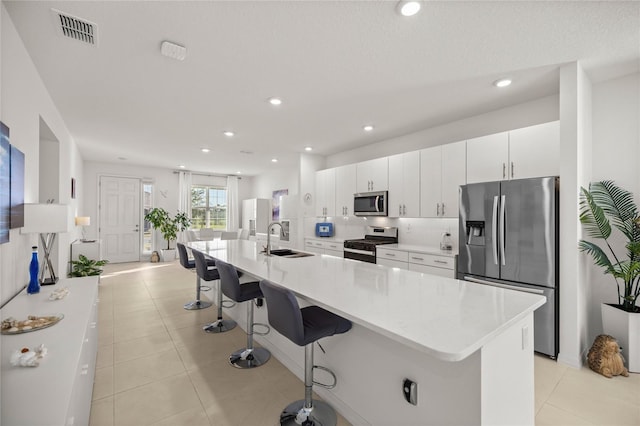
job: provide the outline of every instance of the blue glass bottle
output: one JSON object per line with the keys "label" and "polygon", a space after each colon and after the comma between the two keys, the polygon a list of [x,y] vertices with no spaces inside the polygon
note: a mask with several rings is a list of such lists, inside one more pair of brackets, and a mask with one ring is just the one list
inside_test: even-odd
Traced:
{"label": "blue glass bottle", "polygon": [[27,288],[27,294],[34,294],[39,293],[40,289],[40,285],[38,279],[39,265],[37,253],[37,246],[32,246],[32,256],[29,269],[30,275],[30,280],[29,284]]}

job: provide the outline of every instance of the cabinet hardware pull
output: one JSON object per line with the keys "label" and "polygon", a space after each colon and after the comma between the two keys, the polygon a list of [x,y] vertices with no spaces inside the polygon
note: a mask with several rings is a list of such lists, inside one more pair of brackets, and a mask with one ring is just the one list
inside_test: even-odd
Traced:
{"label": "cabinet hardware pull", "polygon": [[442,209],[441,213],[443,217],[445,214],[445,205],[446,204],[442,203]]}
{"label": "cabinet hardware pull", "polygon": [[424,261],[424,258],[416,257],[412,256],[412,260],[415,260]]}
{"label": "cabinet hardware pull", "polygon": [[386,253],[387,256],[391,257],[395,257],[395,254],[391,253]]}
{"label": "cabinet hardware pull", "polygon": [[402,206],[403,205],[399,204],[399,213],[398,213],[400,217],[402,214]]}
{"label": "cabinet hardware pull", "polygon": [[440,216],[440,203],[437,203],[437,216]]}
{"label": "cabinet hardware pull", "polygon": [[506,163],[503,162],[503,179],[507,178],[506,177]]}
{"label": "cabinet hardware pull", "polygon": [[514,162],[511,162],[511,178],[515,177],[514,176]]}
{"label": "cabinet hardware pull", "polygon": [[438,260],[434,260],[434,263],[445,264],[447,264],[447,262],[445,261]]}
{"label": "cabinet hardware pull", "polygon": [[406,215],[406,205],[403,204],[403,215],[407,216]]}

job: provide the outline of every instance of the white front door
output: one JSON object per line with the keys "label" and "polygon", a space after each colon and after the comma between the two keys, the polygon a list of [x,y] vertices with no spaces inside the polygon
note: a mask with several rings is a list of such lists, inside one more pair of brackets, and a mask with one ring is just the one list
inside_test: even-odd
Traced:
{"label": "white front door", "polygon": [[100,179],[100,204],[99,208],[100,224],[99,233],[102,244],[102,258],[112,263],[140,261],[140,196],[140,179],[130,178],[103,176]]}

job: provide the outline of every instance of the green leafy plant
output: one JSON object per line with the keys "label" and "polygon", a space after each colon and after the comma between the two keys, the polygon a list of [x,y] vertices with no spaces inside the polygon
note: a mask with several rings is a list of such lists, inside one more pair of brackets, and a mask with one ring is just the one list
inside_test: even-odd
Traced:
{"label": "green leafy plant", "polygon": [[154,228],[160,231],[167,242],[167,251],[170,247],[170,242],[175,240],[177,240],[177,232],[187,230],[191,223],[191,219],[183,212],[178,212],[175,217],[171,217],[169,213],[164,208],[154,208],[145,215],[144,219],[150,223]]}
{"label": "green leafy plant", "polygon": [[71,277],[80,277],[100,275],[102,271],[101,267],[108,263],[108,260],[98,260],[100,261],[89,259],[83,255],[79,255],[78,260],[74,260],[70,261],[72,266],[72,270],[70,274]]}
{"label": "green leafy plant", "polygon": [[[581,188],[580,203],[580,220],[590,238],[605,240],[605,249],[590,241],[582,240],[578,243],[580,250],[589,253],[593,258],[596,265],[604,268],[604,273],[612,275],[616,283],[618,291],[618,304],[621,309],[630,312],[640,312],[637,302],[640,291],[640,219],[634,199],[633,194],[619,187],[612,181],[601,181],[589,184],[589,189]],[[626,238],[626,258],[614,252],[611,241],[614,229]]]}

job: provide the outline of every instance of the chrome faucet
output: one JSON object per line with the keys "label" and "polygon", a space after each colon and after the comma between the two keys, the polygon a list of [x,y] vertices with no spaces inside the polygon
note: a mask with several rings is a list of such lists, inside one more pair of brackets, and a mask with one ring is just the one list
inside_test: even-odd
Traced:
{"label": "chrome faucet", "polygon": [[274,226],[276,225],[280,226],[281,232],[282,230],[282,226],[280,222],[274,222],[270,223],[267,229],[267,241],[266,252],[266,256],[271,256],[271,250],[270,237]]}

